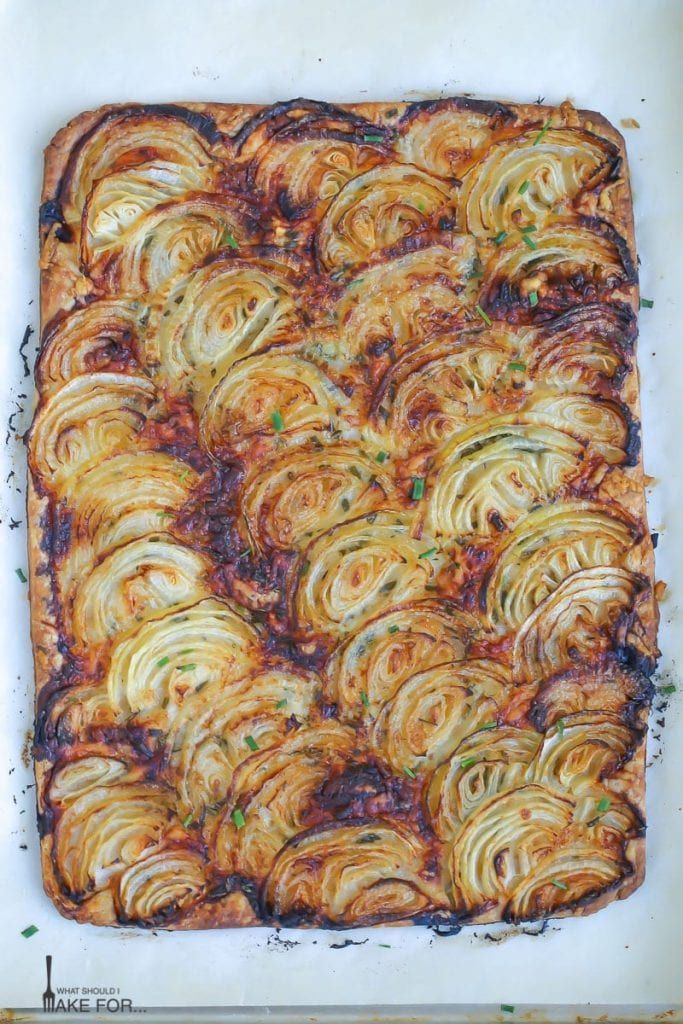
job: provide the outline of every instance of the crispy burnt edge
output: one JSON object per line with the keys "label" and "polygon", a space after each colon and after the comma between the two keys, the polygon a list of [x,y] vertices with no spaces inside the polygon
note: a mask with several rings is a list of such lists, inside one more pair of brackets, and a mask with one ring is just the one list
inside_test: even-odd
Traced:
{"label": "crispy burnt edge", "polygon": [[[305,103],[322,114],[343,112],[352,119],[367,120],[378,126],[394,128],[421,110],[444,108],[471,109],[502,119],[506,126],[543,123],[560,109],[566,124],[591,130],[612,142],[620,152],[619,188],[614,197],[610,222],[624,240],[635,267],[636,253],[632,200],[624,138],[605,117],[593,111],[545,105],[476,100],[458,96],[412,103],[387,101],[337,105],[298,100],[270,106],[287,110]],[[79,114],[57,133],[46,149],[41,207],[40,246],[59,222],[46,203],[54,199],[76,142],[105,117],[114,118],[119,112],[162,112],[174,116],[185,110],[197,125],[210,123],[227,148],[234,148],[237,136],[256,118],[263,120],[270,105],[181,102],[172,104],[112,104]],[[49,502],[38,490],[30,472],[27,491],[30,617],[36,681],[35,702],[63,665],[51,578]],[[107,906],[73,905],[61,890],[53,867],[51,823],[44,798],[44,789],[53,764],[34,758],[44,891],[63,916],[86,923],[122,926]],[[257,915],[247,893],[229,884],[163,926],[174,930],[271,924]],[[642,884],[645,874],[645,834],[629,840],[624,851],[633,871],[600,894],[546,916],[555,918],[586,915],[600,910],[615,899],[624,899]],[[60,257],[45,262],[41,257],[41,337],[56,312],[71,310],[78,300],[77,278]],[[643,524],[640,571],[654,584],[654,553],[647,524],[642,449],[636,464],[623,470],[632,487],[620,497],[621,504]],[[629,763],[629,799],[645,821],[645,773],[646,747],[644,739]],[[635,355],[621,383],[620,396],[636,423],[640,422],[639,376]],[[651,585],[649,598],[638,610],[650,648],[656,653],[658,611]],[[636,317],[640,302],[637,278],[620,288],[614,298],[630,307]],[[444,924],[443,912],[433,912],[391,924]],[[502,910],[466,919],[471,924],[495,923],[504,917]],[[638,709],[639,721],[647,728],[648,704]]]}

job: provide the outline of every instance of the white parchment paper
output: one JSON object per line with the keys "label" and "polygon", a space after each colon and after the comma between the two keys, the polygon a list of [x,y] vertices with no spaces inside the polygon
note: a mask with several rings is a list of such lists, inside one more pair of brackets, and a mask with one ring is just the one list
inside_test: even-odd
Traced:
{"label": "white parchment paper", "polygon": [[[641,314],[640,354],[646,470],[657,479],[650,496],[651,529],[659,531],[658,575],[670,584],[662,614],[660,682],[677,681],[683,647],[680,602],[683,589],[683,248],[681,82],[683,3],[634,0],[280,0],[6,0],[0,3],[0,79],[2,86],[0,149],[0,419],[17,410],[0,447],[0,750],[0,1007],[38,1007],[44,984],[44,955],[54,957],[53,985],[114,988],[137,1006],[204,1006],[440,1003],[471,1004],[683,1003],[683,688],[670,699],[663,730],[654,717],[649,792],[648,878],[638,894],[592,917],[551,925],[541,937],[519,935],[494,944],[478,929],[442,939],[423,929],[388,929],[349,933],[234,931],[174,934],[99,929],[62,920],[41,891],[31,771],[23,755],[32,718],[32,683],[26,591],[14,569],[26,570],[23,448],[14,438],[29,421],[33,381],[24,375],[18,349],[26,325],[37,327],[37,214],[43,148],[57,128],[81,110],[109,101],[273,101],[299,95],[332,100],[417,98],[462,93],[522,101],[571,99],[579,106],[601,111],[618,126],[622,118],[636,118],[641,128],[625,129],[635,194],[642,292],[656,304]],[[40,929],[30,940],[20,934],[31,923]],[[365,944],[333,948],[347,937]],[[32,362],[35,336],[26,348]]]}

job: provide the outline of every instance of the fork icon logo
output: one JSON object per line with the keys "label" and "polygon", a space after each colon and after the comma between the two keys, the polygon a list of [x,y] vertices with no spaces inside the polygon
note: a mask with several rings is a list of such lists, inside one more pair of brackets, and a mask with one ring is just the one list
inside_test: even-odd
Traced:
{"label": "fork icon logo", "polygon": [[55,1010],[55,995],[51,987],[52,955],[46,955],[46,964],[47,986],[42,996],[43,1006],[43,1010],[46,1012],[51,1012]]}

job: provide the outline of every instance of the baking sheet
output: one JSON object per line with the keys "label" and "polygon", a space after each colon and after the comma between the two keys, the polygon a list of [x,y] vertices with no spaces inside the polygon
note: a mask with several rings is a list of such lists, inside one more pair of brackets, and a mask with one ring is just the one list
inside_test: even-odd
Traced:
{"label": "baking sheet", "polygon": [[[26,588],[14,571],[26,565],[24,519],[24,449],[14,437],[29,424],[32,389],[18,350],[26,325],[37,327],[37,249],[35,233],[43,148],[55,130],[74,114],[103,102],[134,100],[272,101],[298,95],[339,101],[410,98],[468,92],[500,99],[560,101],[568,96],[580,107],[598,109],[616,123],[634,117],[642,127],[625,129],[634,186],[642,294],[656,303],[642,312],[640,350],[646,471],[657,479],[649,494],[650,526],[659,532],[658,576],[671,584],[662,611],[660,684],[677,681],[677,662],[683,655],[680,602],[683,573],[683,474],[681,468],[683,349],[676,324],[683,322],[680,170],[682,162],[680,48],[683,31],[683,3],[581,0],[557,5],[527,0],[222,0],[5,0],[0,6],[0,79],[4,103],[0,149],[3,343],[0,347],[0,407],[4,421],[16,409],[0,451],[0,567],[0,646],[4,675],[0,693],[0,737],[6,760],[0,769],[2,925],[0,932],[0,1007],[37,1007],[45,985],[44,954],[53,955],[53,985],[81,990],[63,997],[87,1000],[83,1019],[96,1019],[97,998],[113,1000],[101,1013],[120,1018],[123,999],[137,1007],[364,1006],[374,1015],[380,1006],[410,1004],[410,1017],[445,1020],[523,1017],[522,1007],[555,1005],[553,1020],[562,1020],[582,1004],[622,1004],[637,1021],[683,1005],[681,950],[683,946],[683,766],[682,690],[653,719],[649,787],[648,879],[636,895],[587,919],[550,923],[541,936],[481,927],[445,938],[419,928],[355,931],[348,933],[251,930],[177,934],[103,930],[62,920],[42,893],[27,743],[31,720],[32,685]],[[352,1009],[320,1019],[357,1019]],[[28,940],[20,932],[31,923],[40,930]],[[32,362],[35,335],[24,350]],[[117,991],[84,993],[85,987]]]}

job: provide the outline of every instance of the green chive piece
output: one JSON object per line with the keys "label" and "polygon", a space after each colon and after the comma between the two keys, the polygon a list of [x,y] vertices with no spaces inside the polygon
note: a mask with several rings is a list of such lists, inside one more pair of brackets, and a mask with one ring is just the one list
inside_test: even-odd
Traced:
{"label": "green chive piece", "polygon": [[306,560],[303,561],[300,572],[302,576],[306,574],[308,571],[310,567],[310,561]]}
{"label": "green chive piece", "polygon": [[500,1007],[501,1011],[507,1013],[515,1013],[515,1007],[511,1005],[507,1004],[501,1004]]}
{"label": "green chive piece", "polygon": [[27,582],[27,578],[21,568],[17,568],[15,571],[18,578],[19,578],[20,582],[25,583]]}
{"label": "green chive piece", "polygon": [[408,766],[404,766],[403,771],[408,777],[415,780],[417,776],[414,770]]}
{"label": "green chive piece", "polygon": [[169,656],[164,656],[157,661],[156,665],[158,668],[162,668],[168,664],[170,659]]}
{"label": "green chive piece", "polygon": [[246,820],[243,813],[239,808],[236,808],[232,811],[231,816],[232,820],[237,828],[240,829],[244,827],[246,823]]}
{"label": "green chive piece", "polygon": [[560,718],[556,723],[557,727],[557,733],[561,738],[564,734],[565,726],[564,719]]}
{"label": "green chive piece", "polygon": [[528,297],[530,306],[533,307],[537,306],[538,302],[538,293],[535,291],[530,292]]}
{"label": "green chive piece", "polygon": [[676,684],[668,684],[658,688],[658,693],[668,696],[676,692]]}
{"label": "green chive piece", "polygon": [[502,231],[492,239],[495,245],[500,246],[505,240],[508,236],[508,233],[506,231]]}
{"label": "green chive piece", "polygon": [[654,300],[642,298],[640,300],[640,308],[646,308],[651,309],[654,305]]}
{"label": "green chive piece", "polygon": [[534,140],[533,145],[539,144],[545,136],[551,125],[551,121],[547,120]]}
{"label": "green chive piece", "polygon": [[489,730],[493,729],[497,727],[497,721],[489,721],[479,726],[480,730]]}
{"label": "green chive piece", "polygon": [[528,225],[520,229],[522,234],[531,233],[537,231],[536,225]]}
{"label": "green chive piece", "polygon": [[382,948],[392,948],[390,944],[382,943],[377,944]]}
{"label": "green chive piece", "polygon": [[597,805],[597,811],[600,813],[604,813],[610,808],[611,802],[609,798],[603,796]]}
{"label": "green chive piece", "polygon": [[477,763],[477,757],[468,757],[460,760],[460,766],[462,769],[466,769],[472,766]]}
{"label": "green chive piece", "polygon": [[525,372],[527,367],[526,368],[526,364],[519,362],[510,362],[507,368],[513,371]]}
{"label": "green chive piece", "polygon": [[417,558],[430,558],[440,549],[436,548],[427,548],[427,551],[421,551]]}
{"label": "green chive piece", "polygon": [[190,472],[190,468],[186,468],[179,476],[179,479],[182,483],[189,476]]}
{"label": "green chive piece", "polygon": [[518,192],[519,194],[523,194],[526,193],[529,187],[529,182],[528,180],[524,180],[519,187]]}
{"label": "green chive piece", "polygon": [[370,707],[370,702],[367,694],[365,691],[361,691],[360,695],[362,704],[366,709]]}
{"label": "green chive piece", "polygon": [[375,134],[364,134],[363,138],[365,142],[382,142],[385,138],[381,135]]}
{"label": "green chive piece", "polygon": [[191,812],[183,819],[182,824],[185,829],[189,826],[193,819],[193,813]]}
{"label": "green chive piece", "polygon": [[375,457],[377,462],[381,464],[385,462],[388,457],[388,453],[384,451],[379,451]]}
{"label": "green chive piece", "polygon": [[250,750],[255,751],[259,750],[258,744],[253,737],[253,736],[249,735],[245,737],[245,742],[247,746]]}
{"label": "green chive piece", "polygon": [[280,710],[287,706],[287,698],[283,698],[276,703],[276,709]]}
{"label": "green chive piece", "polygon": [[399,626],[397,625],[391,625],[388,630],[389,634],[394,634],[398,632],[399,630]]}
{"label": "green chive piece", "polygon": [[238,556],[238,559],[242,559],[242,558],[251,556],[252,552],[252,551],[251,547],[248,547],[241,551]]}
{"label": "green chive piece", "polygon": [[425,478],[415,477],[413,479],[413,485],[411,493],[411,498],[414,500],[418,500],[423,497],[425,489]]}
{"label": "green chive piece", "polygon": [[178,672],[184,672],[193,670],[197,667],[195,663],[189,663],[182,665],[178,666]]}
{"label": "green chive piece", "polygon": [[284,428],[284,421],[282,416],[280,412],[277,410],[271,414],[271,422],[274,429],[279,434]]}
{"label": "green chive piece", "polygon": [[21,931],[22,936],[26,938],[30,938],[39,931],[38,927],[32,924],[27,927]]}
{"label": "green chive piece", "polygon": [[527,232],[522,235],[523,242],[531,249],[535,251],[538,247],[537,245]]}
{"label": "green chive piece", "polygon": [[174,513],[166,511],[161,511],[156,514],[160,518],[172,518]]}
{"label": "green chive piece", "polygon": [[551,882],[552,885],[561,890],[566,891],[568,890],[568,886],[562,881],[556,879],[552,879]]}
{"label": "green chive piece", "polygon": [[488,326],[492,326],[492,322],[487,313],[483,310],[481,306],[477,304],[475,307],[476,311],[481,318]]}
{"label": "green chive piece", "polygon": [[227,245],[234,250],[237,250],[239,247],[238,243],[234,236],[230,231],[226,231],[223,235],[221,242],[222,245]]}
{"label": "green chive piece", "polygon": [[349,511],[350,507],[350,503],[348,499],[345,497],[341,499],[341,505],[344,511]]}

